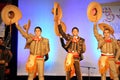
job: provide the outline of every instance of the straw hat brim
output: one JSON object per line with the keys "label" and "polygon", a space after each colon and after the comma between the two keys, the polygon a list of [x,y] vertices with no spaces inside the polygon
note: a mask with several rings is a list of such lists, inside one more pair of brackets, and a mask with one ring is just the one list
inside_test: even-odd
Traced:
{"label": "straw hat brim", "polygon": [[[88,6],[87,12],[87,16],[90,21],[92,22],[96,22],[101,18],[102,14],[102,9],[101,5],[97,2],[91,2]],[[96,15],[94,15],[93,10],[94,9],[96,9]]]}
{"label": "straw hat brim", "polygon": [[98,25],[101,30],[104,31],[105,29],[109,29],[111,34],[113,35],[114,33],[114,29],[112,28],[113,27],[105,23],[99,23]]}
{"label": "straw hat brim", "polygon": [[[22,14],[20,10],[18,9],[19,8],[14,5],[7,5],[2,9],[1,13],[1,17],[3,21],[6,25],[8,25],[12,24],[16,22],[22,18]],[[14,14],[14,16],[11,20],[9,17],[9,12],[11,12],[11,10]]]}
{"label": "straw hat brim", "polygon": [[54,5],[53,12],[52,13],[54,14],[54,18],[55,20],[58,19],[60,20],[62,17],[62,10],[60,5],[58,4],[60,3],[55,2]]}

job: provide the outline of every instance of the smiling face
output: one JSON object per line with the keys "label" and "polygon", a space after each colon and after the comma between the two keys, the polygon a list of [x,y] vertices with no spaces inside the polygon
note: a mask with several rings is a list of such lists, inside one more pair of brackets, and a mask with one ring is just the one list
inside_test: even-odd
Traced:
{"label": "smiling face", "polygon": [[0,45],[4,44],[3,43],[3,39],[1,37],[0,39]]}
{"label": "smiling face", "polygon": [[92,10],[92,15],[95,16],[97,15],[97,10],[98,9],[94,8]]}
{"label": "smiling face", "polygon": [[119,47],[120,45],[120,40],[117,40],[117,43]]}
{"label": "smiling face", "polygon": [[74,36],[78,36],[79,32],[79,29],[77,27],[73,27],[72,30],[73,37]]}
{"label": "smiling face", "polygon": [[37,37],[41,36],[41,33],[42,31],[40,27],[36,27],[34,31],[35,33],[36,38]]}
{"label": "smiling face", "polygon": [[109,39],[110,37],[110,30],[109,29],[105,29],[103,33],[103,34],[105,38],[105,39]]}
{"label": "smiling face", "polygon": [[41,33],[40,29],[36,29],[35,32],[35,36],[39,37],[41,34]]}

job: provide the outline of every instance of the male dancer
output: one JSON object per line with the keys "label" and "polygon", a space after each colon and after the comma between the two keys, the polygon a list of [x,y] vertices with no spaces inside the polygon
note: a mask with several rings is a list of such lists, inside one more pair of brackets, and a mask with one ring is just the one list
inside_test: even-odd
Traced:
{"label": "male dancer", "polygon": [[118,53],[119,54],[120,53],[120,49],[118,48],[117,43],[115,39],[110,36],[113,35],[114,31],[111,26],[107,25],[109,24],[101,23],[99,25],[100,29],[104,30],[103,31],[103,36],[99,34],[97,29],[97,25],[95,22],[93,30],[94,31],[94,35],[96,38],[98,42],[98,47],[101,51],[101,55],[98,64],[99,62],[99,69],[101,76],[101,80],[106,80],[106,73],[108,68],[110,71],[110,77],[114,80],[119,80],[118,77],[117,71],[116,68],[115,59],[116,61],[118,60],[118,56],[115,58],[114,54],[115,56],[115,51],[117,48],[117,55]]}
{"label": "male dancer", "polygon": [[[28,80],[33,80],[34,77],[36,72],[38,72],[38,74],[39,80],[44,80],[44,61],[49,60],[48,59],[48,52],[50,51],[49,47],[49,43],[48,39],[45,38],[41,36],[42,30],[39,26],[35,27],[34,31],[35,33],[35,35],[31,34],[29,34],[22,29],[18,24],[19,23],[16,23],[16,27],[20,32],[23,36],[24,37],[25,37],[27,42],[26,43],[26,47],[24,47],[30,49],[30,55],[26,66],[28,73]],[[31,64],[33,64],[33,67],[31,67]],[[45,56],[45,60],[44,59]],[[29,68],[30,67],[32,68]]]}
{"label": "male dancer", "polygon": [[[67,42],[66,41],[65,48],[67,49],[68,53],[69,54],[73,55],[73,59],[74,59],[73,65],[75,69],[75,72],[77,76],[77,80],[82,80],[82,76],[81,73],[79,59],[80,61],[80,56],[78,56],[85,52],[86,48],[85,41],[84,39],[78,36],[79,32],[79,29],[77,27],[73,27],[72,30],[72,35],[67,34],[64,32],[60,23],[60,21],[57,22],[59,23],[58,28],[59,32],[62,36]],[[66,70],[66,80],[70,80],[71,76],[72,75],[70,75],[72,70],[70,69],[71,70]]]}

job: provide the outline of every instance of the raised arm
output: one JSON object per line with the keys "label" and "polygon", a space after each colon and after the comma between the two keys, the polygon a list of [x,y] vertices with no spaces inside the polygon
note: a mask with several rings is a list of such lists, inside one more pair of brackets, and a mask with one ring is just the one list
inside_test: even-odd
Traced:
{"label": "raised arm", "polygon": [[99,34],[97,28],[97,23],[94,23],[94,29],[93,27],[94,35],[98,41],[101,39],[102,39],[102,35]]}
{"label": "raised arm", "polygon": [[69,40],[69,36],[63,31],[61,24],[59,24],[58,27],[59,32],[65,40]]}
{"label": "raised arm", "polygon": [[22,29],[18,23],[14,23],[16,24],[16,27],[19,31],[23,37],[28,38],[28,34]]}

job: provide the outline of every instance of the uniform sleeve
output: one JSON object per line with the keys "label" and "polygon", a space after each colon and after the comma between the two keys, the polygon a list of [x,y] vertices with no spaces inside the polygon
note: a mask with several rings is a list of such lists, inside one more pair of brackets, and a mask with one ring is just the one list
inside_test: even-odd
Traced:
{"label": "uniform sleeve", "polygon": [[5,60],[7,63],[11,61],[9,60],[11,60],[13,55],[12,56],[12,52],[10,50],[6,49],[5,52]]}
{"label": "uniform sleeve", "polygon": [[117,60],[115,61],[118,61],[120,56],[120,49],[116,41],[116,50],[117,50],[115,59]]}
{"label": "uniform sleeve", "polygon": [[19,26],[21,25],[16,25],[16,27],[19,31],[23,37],[28,38],[29,35]]}
{"label": "uniform sleeve", "polygon": [[32,42],[33,40],[33,36],[35,35],[29,34],[28,35],[26,39],[26,43],[28,44]]}
{"label": "uniform sleeve", "polygon": [[63,30],[61,24],[59,24],[58,27],[59,32],[65,40],[69,40],[69,35],[66,34]]}
{"label": "uniform sleeve", "polygon": [[60,38],[61,46],[67,51],[68,51],[66,47],[65,49],[65,43],[63,38]]}
{"label": "uniform sleeve", "polygon": [[93,29],[95,38],[96,36],[97,41],[101,40],[102,38],[103,40],[102,35],[99,34],[97,28],[97,24],[94,24],[94,28]]}
{"label": "uniform sleeve", "polygon": [[83,44],[83,48],[82,52],[83,54],[86,50],[86,45],[84,40]]}
{"label": "uniform sleeve", "polygon": [[84,53],[86,51],[86,47],[85,40],[83,39],[81,39],[79,45],[81,46],[78,51],[79,54]]}
{"label": "uniform sleeve", "polygon": [[45,44],[45,55],[49,53],[50,50],[49,41],[48,39],[44,40],[46,41]]}

